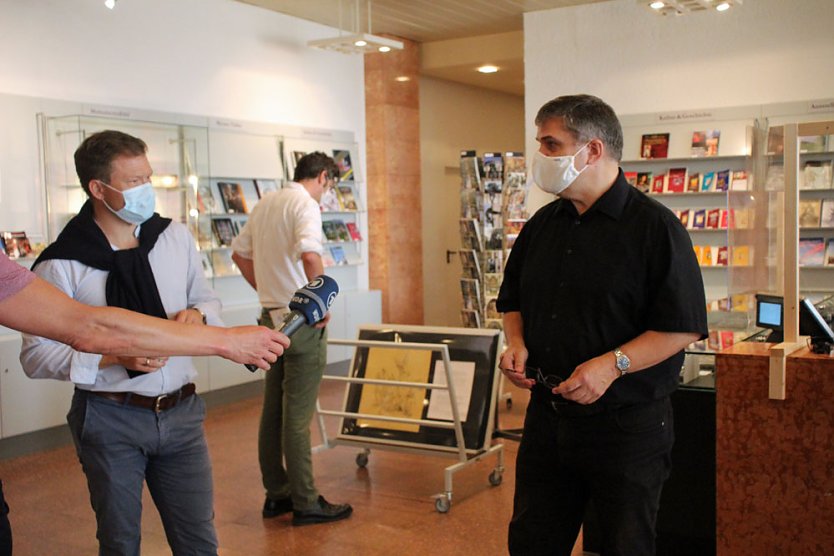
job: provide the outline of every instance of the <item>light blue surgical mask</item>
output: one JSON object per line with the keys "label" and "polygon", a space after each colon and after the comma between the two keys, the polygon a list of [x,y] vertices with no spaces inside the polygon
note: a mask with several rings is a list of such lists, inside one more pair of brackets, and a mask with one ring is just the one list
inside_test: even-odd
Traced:
{"label": "light blue surgical mask", "polygon": [[110,189],[122,194],[125,204],[123,208],[115,210],[104,201],[105,206],[119,218],[128,223],[138,225],[143,223],[149,219],[154,213],[155,205],[155,193],[150,181],[123,191],[121,191],[102,181],[99,182]]}

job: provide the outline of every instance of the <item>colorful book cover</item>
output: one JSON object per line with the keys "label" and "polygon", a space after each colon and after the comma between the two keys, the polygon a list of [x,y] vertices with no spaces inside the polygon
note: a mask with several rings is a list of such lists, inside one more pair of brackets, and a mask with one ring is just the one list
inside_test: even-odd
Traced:
{"label": "colorful book cover", "polygon": [[821,209],[821,214],[820,227],[825,228],[834,228],[834,198],[827,198],[822,200]]}
{"label": "colorful book cover", "polygon": [[691,147],[691,155],[694,157],[701,157],[706,156],[706,131],[694,131],[692,136]]}
{"label": "colorful book cover", "polygon": [[248,212],[242,187],[239,183],[227,182],[217,182],[226,213],[245,214]]}
{"label": "colorful book cover", "polygon": [[728,246],[719,246],[717,252],[716,265],[721,266],[728,266]]}
{"label": "colorful book cover", "polygon": [[724,170],[715,172],[715,180],[713,186],[712,191],[727,191],[729,187],[730,175],[730,170]]}
{"label": "colorful book cover", "polygon": [[703,255],[703,247],[699,245],[693,245],[693,250],[695,254],[696,259],[700,265]]}
{"label": "colorful book cover", "polygon": [[800,228],[819,228],[821,223],[821,213],[822,199],[812,199],[810,200],[800,200],[798,210],[798,219]]}
{"label": "colorful book cover", "polygon": [[336,265],[345,265],[348,263],[344,248],[339,245],[335,245],[328,248],[331,254]]}
{"label": "colorful book cover", "polygon": [[342,184],[337,186],[338,197],[342,210],[347,211],[358,211],[359,209],[353,187],[347,184]]}
{"label": "colorful book cover", "polygon": [[701,187],[702,175],[699,173],[694,173],[689,176],[688,180],[687,191],[693,193],[701,191]]}
{"label": "colorful book cover", "polygon": [[713,172],[704,173],[701,185],[701,191],[705,192],[714,191],[715,187],[716,173]]}
{"label": "colorful book cover", "polygon": [[718,156],[719,150],[720,130],[708,130],[706,133],[706,156]]}
{"label": "colorful book cover", "polygon": [[743,171],[732,171],[731,178],[730,189],[734,191],[745,191],[749,189],[748,176],[747,172],[742,170]]}
{"label": "colorful book cover", "polygon": [[702,256],[701,263],[702,266],[712,266],[716,263],[714,261],[713,246],[703,246]]}
{"label": "colorful book cover", "polygon": [[735,245],[732,251],[733,266],[743,267],[750,266],[751,262],[751,250],[750,246],[746,245]]}
{"label": "colorful book cover", "polygon": [[333,157],[340,171],[340,181],[354,181],[354,174],[349,150],[333,150]]}
{"label": "colorful book cover", "polygon": [[338,241],[338,235],[336,230],[335,221],[327,220],[322,220],[322,227],[323,231],[326,241],[331,241],[333,242]]}
{"label": "colorful book cover", "polygon": [[644,193],[650,193],[653,176],[653,172],[637,172],[637,181],[636,186],[638,190]]}
{"label": "colorful book cover", "polygon": [[657,134],[645,134],[642,136],[641,147],[641,158],[649,159],[668,158],[669,133],[659,133]]}
{"label": "colorful book cover", "polygon": [[693,222],[692,227],[696,229],[703,229],[706,224],[706,209],[699,209],[694,211],[693,218]]}
{"label": "colorful book cover", "polygon": [[734,209],[720,209],[719,214],[719,229],[727,229],[731,228],[730,216],[734,211]]}
{"label": "colorful book cover", "polygon": [[802,189],[830,189],[832,186],[832,161],[807,161],[803,169],[803,185]]}
{"label": "colorful book cover", "polygon": [[347,242],[351,241],[351,237],[345,224],[342,220],[335,220],[334,224],[337,236],[337,240],[341,242]]}
{"label": "colorful book cover", "polygon": [[684,193],[686,189],[687,168],[670,168],[668,172],[668,178],[666,186],[666,193]]}
{"label": "colorful book cover", "polygon": [[666,174],[658,174],[654,176],[652,183],[652,188],[651,192],[656,194],[660,194],[664,193],[666,180]]}
{"label": "colorful book cover", "polygon": [[825,259],[825,242],[824,238],[818,237],[813,238],[800,238],[799,243],[798,261],[800,266],[823,266]]}
{"label": "colorful book cover", "polygon": [[362,241],[362,237],[359,229],[355,222],[347,222],[345,224],[352,241]]}
{"label": "colorful book cover", "polygon": [[709,209],[706,218],[706,223],[705,227],[709,229],[718,229],[720,222],[720,209]]}
{"label": "colorful book cover", "polygon": [[623,173],[627,183],[632,186],[635,187],[637,186],[637,179],[638,173],[635,171],[627,171]]}
{"label": "colorful book cover", "polygon": [[691,218],[690,220],[691,210],[689,209],[684,209],[679,212],[678,215],[682,225],[686,228],[691,228]]}
{"label": "colorful book cover", "polygon": [[733,330],[721,330],[719,334],[720,340],[720,345],[721,349],[727,349],[732,346],[735,342],[735,336]]}

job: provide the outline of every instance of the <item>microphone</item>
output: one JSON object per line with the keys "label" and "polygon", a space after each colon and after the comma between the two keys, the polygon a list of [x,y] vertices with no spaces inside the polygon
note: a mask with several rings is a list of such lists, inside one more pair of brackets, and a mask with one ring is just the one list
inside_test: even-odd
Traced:
{"label": "microphone", "polygon": [[[322,320],[334,301],[339,292],[339,287],[334,279],[326,275],[320,275],[294,293],[288,306],[290,311],[284,318],[277,330],[288,336],[292,336],[300,328],[305,325],[311,326]],[[258,370],[257,366],[250,364],[245,364],[246,368],[253,372]]]}

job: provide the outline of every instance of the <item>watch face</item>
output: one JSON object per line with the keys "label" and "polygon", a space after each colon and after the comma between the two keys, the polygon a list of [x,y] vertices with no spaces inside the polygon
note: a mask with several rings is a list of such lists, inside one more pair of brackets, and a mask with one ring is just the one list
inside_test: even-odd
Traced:
{"label": "watch face", "polygon": [[628,369],[630,365],[630,361],[628,357],[624,355],[618,355],[616,361],[616,365],[618,369],[622,371]]}

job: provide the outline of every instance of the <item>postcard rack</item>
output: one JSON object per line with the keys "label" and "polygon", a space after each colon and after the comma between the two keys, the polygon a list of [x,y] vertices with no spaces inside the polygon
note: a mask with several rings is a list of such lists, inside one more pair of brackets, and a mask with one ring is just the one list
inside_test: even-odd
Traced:
{"label": "postcard rack", "polygon": [[[495,455],[498,461],[488,477],[490,486],[501,485],[504,470],[503,444],[492,444],[493,415],[497,403],[498,385],[497,351],[503,342],[501,331],[409,326],[392,328],[388,325],[373,325],[370,330],[362,326],[357,340],[329,339],[329,344],[355,347],[351,376],[325,375],[322,379],[347,383],[342,411],[324,410],[317,401],[317,420],[323,443],[314,448],[314,452],[341,446],[361,448],[356,458],[357,465],[364,468],[368,463],[371,449],[376,449],[453,458],[458,460],[444,469],[444,491],[433,496],[436,510],[446,514],[452,505],[454,474],[485,458]],[[430,380],[431,368],[424,371],[425,381],[399,380],[404,373],[389,373],[383,378],[365,376],[375,350],[393,355],[401,361],[430,360],[435,372]],[[420,418],[366,411],[362,397],[373,389],[377,396],[382,392],[381,387],[386,389],[385,399],[396,397],[396,392],[411,392],[410,397],[416,401]],[[486,358],[475,356],[479,363],[461,361],[472,344],[461,348],[462,343],[480,341],[495,353]],[[339,434],[332,436],[326,430],[324,416],[341,417]],[[442,403],[445,418],[430,415],[434,400]],[[459,406],[461,393],[466,400],[465,386],[469,386],[469,402],[465,413]],[[467,379],[461,379],[461,369],[471,372]],[[436,341],[402,341],[425,337]]]}

